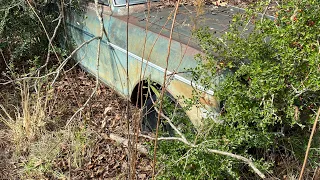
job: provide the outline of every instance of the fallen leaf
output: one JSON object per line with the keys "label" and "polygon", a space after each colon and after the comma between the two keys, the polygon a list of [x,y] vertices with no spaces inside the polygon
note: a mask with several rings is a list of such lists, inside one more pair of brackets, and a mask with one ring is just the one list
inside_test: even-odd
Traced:
{"label": "fallen leaf", "polygon": [[104,119],[101,124],[101,129],[104,129],[106,125],[107,121],[108,120]]}
{"label": "fallen leaf", "polygon": [[146,179],[147,175],[145,174],[138,174],[138,178],[141,179]]}
{"label": "fallen leaf", "polygon": [[113,109],[113,108],[109,106],[106,108],[105,109],[103,114],[105,115]]}
{"label": "fallen leaf", "polygon": [[118,120],[122,119],[120,118],[122,117],[118,114],[117,113],[115,119]]}

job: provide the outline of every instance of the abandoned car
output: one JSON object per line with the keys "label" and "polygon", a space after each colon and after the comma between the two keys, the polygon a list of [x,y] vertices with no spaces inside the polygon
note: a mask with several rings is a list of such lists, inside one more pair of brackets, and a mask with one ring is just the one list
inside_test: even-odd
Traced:
{"label": "abandoned car", "polygon": [[[105,31],[102,39],[100,55],[99,69],[97,72],[97,64],[96,60],[98,44],[97,40],[91,42],[77,51],[75,58],[85,70],[94,75],[99,71],[99,77],[101,81],[113,89],[125,98],[130,98],[131,102],[143,106],[139,101],[140,97],[139,89],[142,83],[146,85],[151,82],[158,84],[159,88],[163,84],[165,71],[167,75],[167,80],[166,92],[183,106],[184,102],[176,97],[192,98],[192,90],[196,90],[201,91],[203,96],[201,102],[204,106],[200,108],[194,107],[185,112],[193,124],[197,127],[201,126],[201,119],[210,116],[214,116],[214,112],[219,113],[220,104],[214,97],[214,92],[192,82],[188,69],[196,66],[198,62],[194,59],[196,55],[202,52],[196,41],[192,36],[192,30],[197,27],[206,26],[216,32],[217,37],[228,29],[232,15],[242,10],[234,7],[213,7],[198,16],[195,7],[179,6],[172,32],[170,31],[172,26],[175,7],[169,8],[158,8],[159,3],[153,0],[149,5],[147,0],[130,0],[129,16],[127,16],[126,0],[99,0],[99,11],[102,11],[103,24]],[[68,21],[69,32],[73,42],[78,46],[92,38],[98,36],[100,32],[100,22],[97,15],[94,2],[87,2],[84,14],[75,12],[69,14]],[[217,81],[224,77],[211,77]],[[127,85],[127,69],[129,77]],[[143,88],[143,94],[147,93]],[[154,98],[151,95],[146,98]],[[170,43],[170,36],[172,40]]]}

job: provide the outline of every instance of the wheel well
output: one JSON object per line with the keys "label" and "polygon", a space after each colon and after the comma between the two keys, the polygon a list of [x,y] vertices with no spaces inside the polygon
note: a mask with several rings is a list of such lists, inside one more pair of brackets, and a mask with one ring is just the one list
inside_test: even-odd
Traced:
{"label": "wheel well", "polygon": [[155,93],[151,90],[150,88],[151,94],[147,91],[149,91],[148,88],[150,85],[154,86],[156,89],[161,90],[161,85],[155,82],[152,82],[147,80],[143,80],[136,84],[136,85],[131,94],[131,95],[130,99],[133,104],[138,106],[140,108],[142,107],[148,97],[149,96],[151,96]]}

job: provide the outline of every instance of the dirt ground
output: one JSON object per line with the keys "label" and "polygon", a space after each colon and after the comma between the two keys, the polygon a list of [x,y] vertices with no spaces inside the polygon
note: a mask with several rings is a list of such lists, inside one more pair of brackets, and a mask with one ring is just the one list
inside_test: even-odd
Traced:
{"label": "dirt ground", "polygon": [[16,171],[11,169],[15,168],[14,167],[13,163],[11,160],[13,149],[12,143],[10,141],[9,133],[7,128],[2,124],[0,122],[0,179],[15,179],[16,173]]}
{"label": "dirt ground", "polygon": [[[115,91],[101,84],[92,100],[82,114],[86,114],[88,121],[88,125],[93,131],[97,133],[96,139],[92,151],[83,167],[72,170],[71,176],[75,179],[91,178],[98,179],[112,179],[116,178],[124,179],[127,175],[128,164],[127,159],[127,154],[128,148],[120,144],[109,138],[110,133],[114,133],[122,137],[126,137],[127,128],[126,109],[126,100],[118,95]],[[66,104],[71,104],[79,106],[85,103],[95,86],[95,79],[91,77],[81,69],[77,69],[56,84],[55,88],[60,99],[57,102],[67,100]],[[136,174],[141,179],[147,179],[151,173],[151,159],[145,155],[138,154]],[[139,110],[133,106],[130,106],[130,112],[134,113],[138,113]],[[132,124],[132,120],[137,120],[132,118],[130,124]],[[138,117],[134,115],[131,117]]]}

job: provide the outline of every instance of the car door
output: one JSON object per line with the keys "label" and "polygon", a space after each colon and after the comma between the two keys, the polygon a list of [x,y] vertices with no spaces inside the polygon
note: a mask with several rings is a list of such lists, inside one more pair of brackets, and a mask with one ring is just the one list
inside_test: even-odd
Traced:
{"label": "car door", "polygon": [[[99,77],[101,81],[117,91],[118,93],[122,95],[126,94],[124,86],[124,78],[122,77],[125,72],[126,67],[123,67],[123,63],[121,61],[122,57],[120,52],[119,52],[110,44],[109,39],[110,36],[115,36],[118,34],[110,35],[108,34],[111,21],[111,17],[112,11],[110,6],[108,0],[99,0],[100,7],[98,11],[102,12],[104,29],[105,29],[101,42],[99,58],[99,69],[97,72],[97,58],[98,40],[94,40],[80,48],[75,55],[75,59],[80,65],[84,69],[90,73],[95,76],[99,71]],[[95,5],[93,1],[91,1],[81,5],[84,7],[84,11],[77,12],[73,11],[68,13],[67,23],[72,43],[75,48],[95,37],[100,34],[100,23],[96,13]]]}

